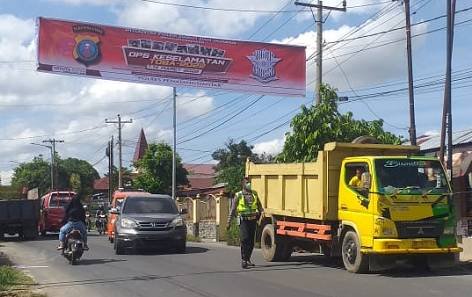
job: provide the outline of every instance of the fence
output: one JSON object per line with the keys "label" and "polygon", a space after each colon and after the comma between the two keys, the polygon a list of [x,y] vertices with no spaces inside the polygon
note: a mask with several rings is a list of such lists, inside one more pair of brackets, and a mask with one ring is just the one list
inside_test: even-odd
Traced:
{"label": "fence", "polygon": [[204,197],[192,198],[191,197],[179,198],[177,204],[180,209],[187,209],[188,213],[186,218],[187,222],[187,231],[189,235],[205,240],[219,241],[224,239],[226,231],[226,224],[229,211],[229,202],[227,197],[222,195],[213,195],[211,194]]}

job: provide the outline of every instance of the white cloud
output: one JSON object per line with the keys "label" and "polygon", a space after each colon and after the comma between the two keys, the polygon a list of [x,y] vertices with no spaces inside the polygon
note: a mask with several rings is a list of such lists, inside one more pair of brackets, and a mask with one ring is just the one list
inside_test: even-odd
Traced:
{"label": "white cloud", "polygon": [[259,154],[266,154],[274,156],[278,154],[282,151],[285,140],[283,138],[281,139],[276,139],[269,141],[258,143],[254,145],[254,147],[253,152]]}
{"label": "white cloud", "polygon": [[75,6],[90,5],[98,6],[109,5],[115,4],[124,1],[122,0],[46,0],[50,2],[62,3]]}
{"label": "white cloud", "polygon": [[[339,28],[325,31],[323,36],[325,43],[323,55],[323,81],[327,82],[341,90],[350,90],[343,74],[338,67],[338,62],[346,74],[351,85],[354,89],[359,87],[383,82],[387,80],[406,76],[406,51],[404,42],[399,42],[376,48],[366,50],[366,48],[376,46],[394,40],[402,40],[405,35],[403,28],[386,34],[382,34],[336,44],[329,44],[340,39],[357,28],[344,25]],[[404,26],[404,19],[402,10],[399,6],[378,20],[370,20],[359,30],[347,38],[354,38],[365,35],[377,33]],[[308,31],[298,35],[275,41],[281,43],[307,46],[307,58],[316,52],[316,31]],[[308,88],[312,90],[315,77],[314,58],[307,65],[307,78]],[[427,23],[413,27],[413,34],[424,33],[427,29]],[[423,42],[425,37],[420,37],[413,40],[413,45],[418,48]]]}
{"label": "white cloud", "polygon": [[[171,6],[139,1],[130,1],[114,11],[118,17],[119,22],[127,26],[137,27],[168,32],[191,34],[225,36],[235,36],[242,32],[246,31],[254,25],[257,19],[268,15],[253,13],[216,11]],[[243,0],[236,1],[220,0],[214,0],[210,2],[202,1],[197,1],[191,4],[202,6],[209,6],[219,8],[243,9],[266,10],[277,10],[282,6],[279,0],[267,0],[263,1]]]}

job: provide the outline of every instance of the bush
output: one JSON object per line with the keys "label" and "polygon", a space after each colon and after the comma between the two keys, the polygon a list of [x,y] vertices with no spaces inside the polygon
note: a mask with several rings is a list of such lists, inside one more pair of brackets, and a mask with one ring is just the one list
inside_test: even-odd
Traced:
{"label": "bush", "polygon": [[226,236],[227,245],[234,246],[240,246],[239,227],[236,221],[237,220],[232,220],[230,227],[231,228],[227,231]]}

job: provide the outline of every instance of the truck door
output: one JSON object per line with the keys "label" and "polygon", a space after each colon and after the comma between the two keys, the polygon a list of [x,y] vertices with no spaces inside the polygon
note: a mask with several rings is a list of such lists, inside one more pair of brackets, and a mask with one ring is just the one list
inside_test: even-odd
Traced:
{"label": "truck door", "polygon": [[361,241],[361,245],[365,247],[371,247],[373,244],[373,204],[370,199],[371,185],[371,177],[372,167],[367,160],[356,161],[350,162],[345,162],[341,171],[339,191],[339,217],[345,225],[350,225],[356,230]]}

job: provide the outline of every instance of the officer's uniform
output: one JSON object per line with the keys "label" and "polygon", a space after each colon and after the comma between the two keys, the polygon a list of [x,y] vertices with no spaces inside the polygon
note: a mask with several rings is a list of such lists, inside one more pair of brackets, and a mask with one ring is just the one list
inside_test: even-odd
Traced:
{"label": "officer's uniform", "polygon": [[256,226],[257,226],[257,220],[262,210],[262,208],[256,191],[241,191],[236,193],[228,220],[228,225],[237,212],[239,216],[240,228],[241,254],[242,264],[243,268],[247,268],[247,265],[253,266],[250,260],[254,246]]}

